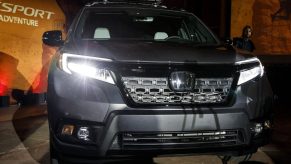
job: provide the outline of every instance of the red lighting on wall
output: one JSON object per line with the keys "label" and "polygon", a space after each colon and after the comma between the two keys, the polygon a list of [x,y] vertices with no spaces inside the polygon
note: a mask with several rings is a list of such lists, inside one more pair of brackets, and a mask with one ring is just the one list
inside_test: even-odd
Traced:
{"label": "red lighting on wall", "polygon": [[7,92],[7,88],[8,89],[6,85],[5,85],[0,82],[0,96],[4,96]]}

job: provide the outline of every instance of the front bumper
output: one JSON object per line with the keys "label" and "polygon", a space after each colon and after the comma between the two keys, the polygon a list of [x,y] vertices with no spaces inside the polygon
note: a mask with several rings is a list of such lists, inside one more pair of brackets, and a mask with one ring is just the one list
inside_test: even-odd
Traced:
{"label": "front bumper", "polygon": [[[140,111],[133,111],[129,114],[125,114],[124,111],[111,113],[107,123],[103,125],[99,124],[95,124],[91,122],[70,120],[63,120],[61,124],[69,124],[74,123],[83,126],[94,127],[97,139],[94,144],[78,143],[71,140],[65,137],[60,137],[59,133],[55,133],[53,136],[53,145],[57,151],[58,150],[61,157],[66,158],[74,156],[76,158],[93,158],[106,158],[138,156],[153,156],[173,154],[204,154],[227,155],[232,155],[237,156],[256,152],[257,148],[267,143],[270,135],[270,129],[265,129],[257,136],[250,130],[252,125],[243,113],[238,112],[225,114],[214,114],[209,111],[209,113],[198,113],[194,111],[190,114],[178,114],[174,113],[165,115],[158,114],[153,115],[144,110],[142,114],[133,114]],[[242,138],[241,142],[231,145],[221,145],[217,146],[213,145],[204,145],[180,147],[179,145],[172,145],[171,147],[163,146],[156,147],[154,146],[142,146],[131,148],[125,148],[117,143],[118,147],[114,146],[116,137],[117,139],[119,133],[126,132],[131,132],[148,133],[157,132],[161,133],[178,132],[190,132],[210,130],[218,131],[224,129],[239,129],[242,133]]]}
{"label": "front bumper", "polygon": [[[262,123],[267,120],[271,119],[272,95],[269,84],[265,76],[257,80],[254,80],[236,88],[232,99],[227,106],[198,106],[200,107],[178,106],[142,107],[134,108],[128,106],[118,87],[110,84],[90,79],[83,81],[72,75],[69,75],[57,69],[51,70],[49,78],[48,99],[48,111],[50,131],[52,135],[53,145],[60,155],[66,156],[85,157],[107,157],[118,156],[147,155],[151,156],[167,154],[202,154],[235,155],[241,155],[255,152],[257,148],[263,145],[268,141],[269,133],[269,129],[265,128],[259,135],[255,135],[252,130],[255,123]],[[199,146],[181,147],[177,145],[154,147],[149,146],[132,149],[125,149],[122,145],[119,136],[124,133],[145,133],[143,134],[156,133],[165,134],[172,133],[213,132],[225,131],[227,130],[236,130],[240,131],[242,139],[235,144],[230,145],[208,146]],[[67,124],[77,127],[89,127],[93,132],[92,142],[84,142],[77,139],[75,131],[73,136],[61,136],[62,127]]]}

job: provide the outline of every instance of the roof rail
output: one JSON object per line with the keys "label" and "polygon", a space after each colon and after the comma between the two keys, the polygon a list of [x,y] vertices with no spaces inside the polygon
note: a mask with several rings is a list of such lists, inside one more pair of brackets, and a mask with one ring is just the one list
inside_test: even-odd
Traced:
{"label": "roof rail", "polygon": [[[153,5],[155,7],[159,7],[162,2],[162,0],[96,0],[92,2],[91,2],[85,5],[88,7],[89,7],[100,4],[112,4],[125,3],[136,4],[140,4]],[[166,6],[161,6],[164,7]]]}

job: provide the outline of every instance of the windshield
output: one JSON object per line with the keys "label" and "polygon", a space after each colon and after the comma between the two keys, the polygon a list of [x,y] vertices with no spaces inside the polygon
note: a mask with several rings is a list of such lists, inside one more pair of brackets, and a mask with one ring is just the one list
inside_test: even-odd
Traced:
{"label": "windshield", "polygon": [[147,9],[147,10],[139,9],[141,10],[129,10],[124,9],[125,11],[121,12],[119,11],[105,12],[93,10],[88,10],[82,18],[78,27],[79,33],[79,38],[87,40],[132,40],[165,42],[169,41],[172,42],[187,42],[201,44],[217,44],[216,40],[209,30],[195,17],[191,15],[187,15],[176,12],[166,12],[159,10],[156,11]]}

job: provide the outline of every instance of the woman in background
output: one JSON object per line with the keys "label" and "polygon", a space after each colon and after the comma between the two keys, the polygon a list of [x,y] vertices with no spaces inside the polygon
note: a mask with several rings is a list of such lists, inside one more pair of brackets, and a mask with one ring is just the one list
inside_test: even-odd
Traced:
{"label": "woman in background", "polygon": [[233,40],[234,46],[235,47],[239,49],[245,50],[251,52],[253,52],[255,49],[255,47],[252,41],[251,40],[252,32],[252,28],[248,25],[244,27],[242,31],[242,36],[238,38],[234,38]]}

